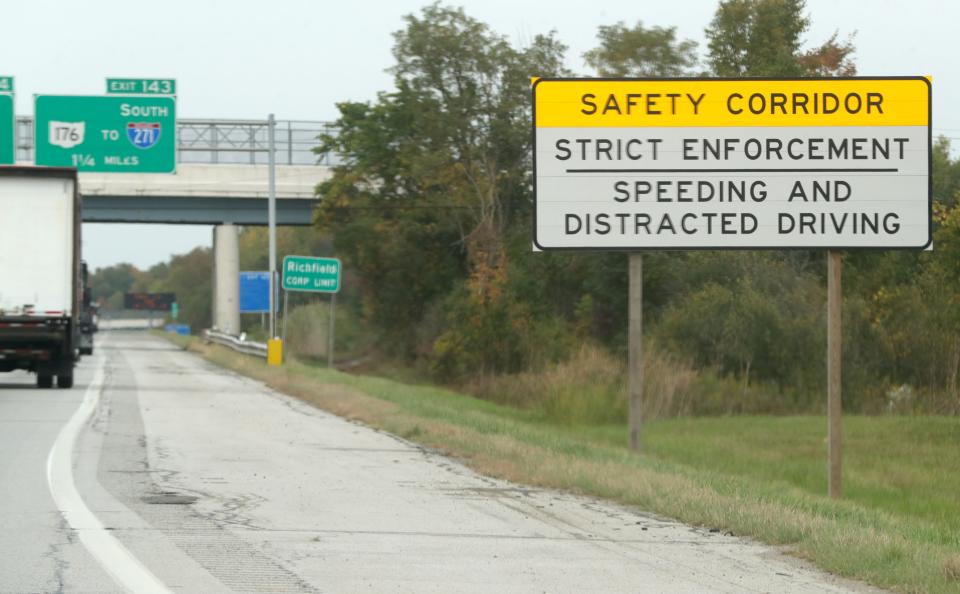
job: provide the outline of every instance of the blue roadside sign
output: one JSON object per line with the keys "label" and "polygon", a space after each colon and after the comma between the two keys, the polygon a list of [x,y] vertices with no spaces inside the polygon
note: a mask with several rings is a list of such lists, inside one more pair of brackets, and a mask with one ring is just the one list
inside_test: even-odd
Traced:
{"label": "blue roadside sign", "polygon": [[269,313],[269,271],[245,271],[240,273],[240,280],[239,284],[240,294],[240,313]]}

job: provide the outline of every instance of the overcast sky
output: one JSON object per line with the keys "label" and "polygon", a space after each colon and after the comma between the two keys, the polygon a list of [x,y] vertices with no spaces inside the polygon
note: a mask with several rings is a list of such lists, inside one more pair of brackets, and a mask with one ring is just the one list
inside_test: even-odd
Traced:
{"label": "overcast sky", "polygon": [[[378,91],[390,89],[391,76],[383,71],[392,64],[392,32],[402,27],[402,16],[419,10],[426,2],[412,0],[327,2],[320,0],[190,0],[138,3],[127,0],[34,0],[3,3],[4,34],[0,37],[0,75],[16,76],[17,114],[32,115],[33,94],[102,94],[106,77],[171,77],[178,81],[178,115],[187,118],[262,118],[273,111],[279,119],[334,120],[337,101],[373,99]],[[948,0],[807,0],[807,10],[813,22],[806,41],[814,46],[838,30],[842,37],[855,32],[856,60],[860,75],[932,75],[934,79],[934,131],[960,140],[960,114],[949,107],[960,101],[960,82],[955,74],[956,23],[960,21],[960,3]],[[538,33],[554,30],[569,47],[567,65],[577,73],[589,74],[581,55],[594,46],[597,27],[619,21],[677,27],[679,37],[696,40],[704,51],[703,31],[718,4],[712,0],[640,1],[636,0],[574,1],[474,0],[454,3],[518,44]],[[85,258],[96,268],[127,260],[143,268],[211,241],[210,227],[84,225]]]}

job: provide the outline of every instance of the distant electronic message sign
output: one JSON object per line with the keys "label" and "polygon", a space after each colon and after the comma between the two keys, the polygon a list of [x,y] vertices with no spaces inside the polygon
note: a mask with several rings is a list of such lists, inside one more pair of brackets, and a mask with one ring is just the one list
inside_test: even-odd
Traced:
{"label": "distant electronic message sign", "polygon": [[124,293],[124,308],[134,310],[165,311],[170,311],[173,305],[176,301],[176,295],[173,293],[149,293],[135,292],[135,293]]}

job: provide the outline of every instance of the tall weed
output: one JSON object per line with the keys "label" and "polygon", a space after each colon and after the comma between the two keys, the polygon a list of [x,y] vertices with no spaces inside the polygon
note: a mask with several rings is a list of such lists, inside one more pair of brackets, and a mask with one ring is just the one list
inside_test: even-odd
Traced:
{"label": "tall weed", "polygon": [[[467,389],[475,395],[495,402],[538,411],[551,420],[569,424],[599,424],[625,421],[627,414],[627,376],[624,362],[597,345],[588,344],[581,346],[568,360],[546,366],[540,370],[478,378],[467,384]],[[692,398],[695,392],[691,389],[697,379],[697,372],[677,358],[649,345],[645,351],[643,415],[648,418],[665,417],[688,413],[693,406]]]}
{"label": "tall weed", "polygon": [[[566,424],[600,424],[625,422],[627,418],[627,374],[624,360],[593,344],[582,345],[568,360],[545,366],[537,371],[477,377],[463,387],[473,395],[498,403],[539,412],[549,420]],[[749,383],[732,376],[722,376],[712,369],[699,370],[682,358],[666,351],[651,342],[644,346],[644,361],[642,415],[644,419],[652,419],[691,416],[745,414],[788,414],[821,412],[823,403],[810,398],[808,394],[785,390],[766,382]]]}

